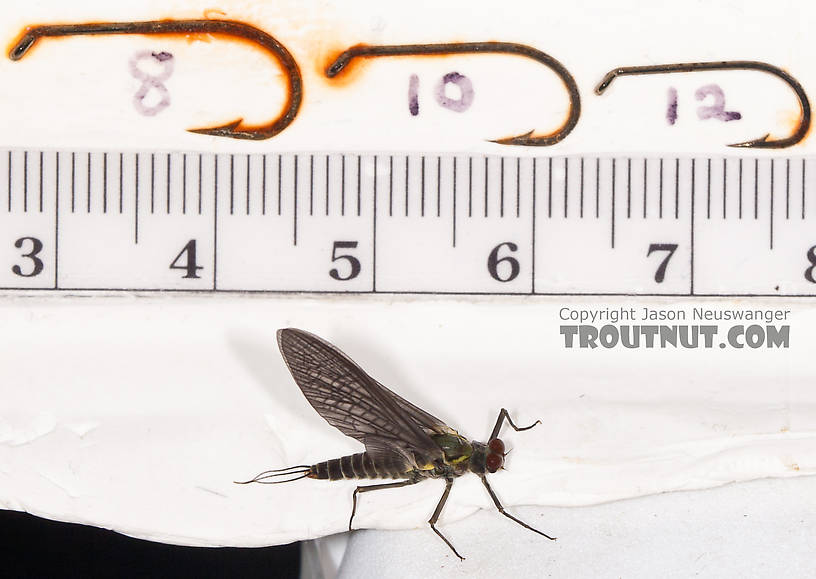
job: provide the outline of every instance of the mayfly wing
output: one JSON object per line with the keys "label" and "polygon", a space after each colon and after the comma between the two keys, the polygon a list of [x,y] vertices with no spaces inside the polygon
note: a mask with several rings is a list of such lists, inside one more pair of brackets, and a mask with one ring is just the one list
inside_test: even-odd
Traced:
{"label": "mayfly wing", "polygon": [[[450,430],[442,422],[399,397],[372,378],[346,355],[329,343],[314,335],[304,331],[290,328],[278,330],[278,343],[284,359],[294,379],[313,408],[330,424],[346,435],[363,442],[368,452],[380,455],[397,453],[420,468],[443,456],[440,447],[429,437],[429,431],[435,432],[440,427]],[[424,464],[415,463],[419,457]]]}

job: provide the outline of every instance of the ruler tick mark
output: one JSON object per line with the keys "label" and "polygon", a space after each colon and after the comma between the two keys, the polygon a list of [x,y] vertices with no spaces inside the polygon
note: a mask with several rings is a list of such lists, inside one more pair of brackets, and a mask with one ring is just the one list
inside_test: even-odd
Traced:
{"label": "ruler tick mark", "polygon": [[155,154],[151,152],[150,179],[150,211],[153,215],[155,208],[155,198],[154,200],[155,192]]}
{"label": "ruler tick mark", "polygon": [[246,206],[245,210],[247,215],[251,215],[251,155],[247,153],[246,160]]}
{"label": "ruler tick mark", "polygon": [[553,189],[552,184],[553,160],[551,156],[548,159],[548,218],[552,218],[552,199]]}
{"label": "ruler tick mark", "polygon": [[122,214],[124,210],[124,187],[123,178],[124,166],[124,153],[119,153],[118,179],[119,201],[119,213]]}
{"label": "ruler tick mark", "polygon": [[612,161],[612,176],[611,180],[612,194],[611,221],[611,248],[615,249],[615,239],[616,195],[616,160],[613,156]]}
{"label": "ruler tick mark", "polygon": [[230,154],[230,173],[229,180],[230,208],[230,215],[234,215],[234,192],[235,170],[235,158],[234,154]]}
{"label": "ruler tick mark", "polygon": [[441,156],[437,156],[437,180],[436,184],[437,204],[437,218],[441,217]]}
{"label": "ruler tick mark", "polygon": [[596,219],[600,219],[600,158],[596,158],[596,175],[595,184],[596,188],[595,203],[595,215]]}
{"label": "ruler tick mark", "polygon": [[277,182],[278,187],[277,210],[278,216],[282,216],[282,155],[278,155],[278,169],[277,173],[278,183]]}
{"label": "ruler tick mark", "polygon": [[410,158],[407,154],[405,157],[405,216],[408,217],[408,202],[411,170],[410,163],[409,164]]}
{"label": "ruler tick mark", "polygon": [[171,155],[167,153],[166,160],[166,214],[169,215],[171,211],[171,193],[172,181],[171,177],[172,167],[172,162]]}
{"label": "ruler tick mark", "polygon": [[377,209],[378,177],[378,156],[374,154],[373,163],[373,184],[372,191],[373,213],[372,236],[372,292],[376,292],[376,276],[377,254]]}
{"label": "ruler tick mark", "polygon": [[643,177],[643,219],[647,219],[647,207],[648,199],[647,201],[648,181],[648,158],[644,158]]}
{"label": "ruler tick mark", "polygon": [[345,183],[346,179],[346,168],[345,155],[341,155],[341,216],[345,216],[345,191],[346,187]]}
{"label": "ruler tick mark", "polygon": [[453,207],[452,216],[452,244],[455,249],[456,245],[456,234],[457,202],[457,157],[453,156],[452,179],[452,201]]}
{"label": "ruler tick mark", "polygon": [[500,159],[500,218],[504,218],[504,209],[505,187],[505,177],[504,164],[505,160],[502,156]]}
{"label": "ruler tick mark", "polygon": [[293,180],[293,232],[293,245],[297,247],[298,233],[298,160],[298,156],[294,155]]}
{"label": "ruler tick mark", "polygon": [[535,156],[532,161],[532,219],[531,252],[531,293],[536,294],[536,231],[537,195],[537,159]]}
{"label": "ruler tick mark", "polygon": [[724,220],[727,219],[727,169],[727,159],[723,158],[723,173],[722,186],[723,196],[722,217]]}
{"label": "ruler tick mark", "polygon": [[28,197],[28,151],[24,151],[23,176],[23,210],[26,214],[28,203],[27,204]]}
{"label": "ruler tick mark", "polygon": [[676,158],[675,163],[675,219],[679,219],[679,197],[680,167],[680,163],[679,158]]}
{"label": "ruler tick mark", "polygon": [[362,156],[358,154],[357,159],[357,217],[361,216],[361,172],[361,164]]}
{"label": "ruler tick mark", "polygon": [[775,174],[775,169],[774,160],[772,157],[770,160],[770,249],[774,250],[774,196]]}
{"label": "ruler tick mark", "polygon": [[489,158],[485,157],[484,162],[484,217],[487,218],[488,216],[488,187],[489,183],[488,166],[488,159]]}
{"label": "ruler tick mark", "polygon": [[690,296],[695,294],[695,219],[696,209],[696,158],[691,158],[691,201],[690,224]]}
{"label": "ruler tick mark", "polygon": [[740,157],[738,167],[738,193],[739,197],[738,208],[738,219],[742,221],[743,215],[743,159]]}
{"label": "ruler tick mark", "polygon": [[182,177],[181,181],[182,185],[182,214],[186,215],[187,209],[187,155],[185,152],[182,156]]}
{"label": "ruler tick mark", "polygon": [[8,197],[8,212],[11,212],[12,208],[12,190],[13,160],[12,153],[10,150],[8,153],[8,160],[7,164],[8,168],[7,183],[8,191],[7,189]]}
{"label": "ruler tick mark", "polygon": [[213,155],[213,291],[217,291],[218,287],[217,282],[218,248],[218,190],[219,186],[218,165],[218,154]]}
{"label": "ruler tick mark", "polygon": [[42,213],[43,211],[44,184],[43,175],[44,153],[40,150],[39,157],[39,163],[38,167],[39,173],[39,212]]}
{"label": "ruler tick mark", "polygon": [[583,155],[580,160],[580,210],[579,215],[582,220],[584,216],[584,198],[585,176],[585,161]]}
{"label": "ruler tick mark", "polygon": [[473,178],[473,158],[469,156],[468,165],[468,217],[472,218],[473,215],[472,208]]}
{"label": "ruler tick mark", "polygon": [[520,179],[521,171],[521,158],[518,156],[516,166],[516,217],[520,219],[521,193],[521,183]]}
{"label": "ruler tick mark", "polygon": [[108,161],[108,153],[104,151],[103,156],[103,168],[102,172],[103,178],[103,213],[107,214],[107,189],[108,181],[107,177]]}
{"label": "ruler tick mark", "polygon": [[568,217],[568,205],[569,177],[569,166],[568,159],[566,156],[564,159],[564,218],[567,219]]}
{"label": "ruler tick mark", "polygon": [[55,152],[55,170],[54,177],[55,183],[54,187],[55,195],[55,217],[54,224],[55,228],[54,267],[54,289],[59,289],[59,221],[60,223],[59,214],[60,200],[59,196],[60,192],[60,151]]}
{"label": "ruler tick mark", "polygon": [[424,154],[421,158],[421,213],[420,211],[421,217],[425,216],[425,163],[425,159]]}
{"label": "ruler tick mark", "polygon": [[262,153],[261,159],[262,165],[261,186],[262,216],[266,216],[267,189],[267,155]]}
{"label": "ruler tick mark", "polygon": [[92,158],[91,153],[87,153],[87,196],[87,213],[91,212],[92,186]]}
{"label": "ruler tick mark", "polygon": [[[134,202],[135,206],[134,211],[134,244],[138,245],[139,241],[139,197],[140,189],[139,185],[140,183],[139,176],[140,154],[136,153],[134,156]],[[73,193],[72,195],[72,213],[73,211]],[[73,185],[73,176],[72,178],[72,187]]]}
{"label": "ruler tick mark", "polygon": [[310,155],[310,177],[309,200],[309,215],[313,217],[314,201],[314,155]]}
{"label": "ruler tick mark", "polygon": [[709,219],[711,218],[711,160],[710,157],[707,161],[707,213],[706,218]]}
{"label": "ruler tick mark", "polygon": [[201,215],[202,213],[203,186],[203,155],[199,153],[198,158],[198,214]]}
{"label": "ruler tick mark", "polygon": [[785,179],[786,185],[786,220],[790,220],[790,159],[786,159],[786,175]]}
{"label": "ruler tick mark", "polygon": [[631,205],[632,207],[631,198],[631,162],[631,158],[627,158],[627,219],[631,219]]}
{"label": "ruler tick mark", "polygon": [[410,157],[406,155],[405,160],[405,217],[409,217],[409,186],[410,168],[409,163]]}
{"label": "ruler tick mark", "polygon": [[755,159],[754,178],[754,220],[758,219],[758,204],[759,182],[759,159]]}
{"label": "ruler tick mark", "polygon": [[394,156],[389,154],[389,217],[393,217],[393,201],[394,181],[393,176],[394,170]]}
{"label": "ruler tick mark", "polygon": [[802,158],[802,199],[801,206],[802,204],[801,213],[801,217],[804,221],[805,217],[806,197],[806,159]]}
{"label": "ruler tick mark", "polygon": [[659,162],[659,219],[663,219],[663,203],[664,181],[664,161],[662,157]]}

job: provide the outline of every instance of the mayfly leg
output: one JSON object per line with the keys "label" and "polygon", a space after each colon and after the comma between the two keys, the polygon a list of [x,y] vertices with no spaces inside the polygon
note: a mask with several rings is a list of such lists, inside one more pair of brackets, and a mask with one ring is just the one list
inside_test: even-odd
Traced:
{"label": "mayfly leg", "polygon": [[410,479],[402,481],[391,483],[363,486],[358,486],[353,493],[353,506],[351,515],[349,521],[349,531],[352,531],[352,522],[356,512],[357,502],[357,494],[371,491],[388,489],[393,488],[398,488],[415,484],[420,481],[414,479]]}
{"label": "mayfly leg", "polygon": [[556,540],[556,538],[548,535],[534,528],[528,524],[522,521],[510,514],[506,512],[503,506],[489,484],[485,476],[482,476],[481,479],[490,496],[500,513],[517,523],[526,528],[551,540]]}
{"label": "mayfly leg", "polygon": [[507,420],[513,429],[518,432],[528,430],[541,423],[540,419],[528,427],[517,427],[510,417],[508,412],[506,409],[502,408],[494,428],[490,436],[489,441],[497,438],[504,421]]}
{"label": "mayfly leg", "polygon": [[464,558],[459,554],[451,543],[435,526],[435,524],[439,518],[450,493],[454,479],[448,478],[446,481],[446,486],[442,496],[433,514],[428,522],[433,531],[440,537],[460,560],[464,560]]}

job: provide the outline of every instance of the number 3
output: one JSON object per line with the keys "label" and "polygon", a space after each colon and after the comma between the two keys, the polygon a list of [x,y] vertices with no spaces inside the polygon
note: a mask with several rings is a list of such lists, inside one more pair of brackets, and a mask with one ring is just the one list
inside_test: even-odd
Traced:
{"label": "number 3", "polygon": [[32,245],[31,252],[21,255],[33,261],[33,270],[28,273],[24,273],[19,265],[14,265],[12,268],[13,273],[21,277],[34,277],[38,275],[43,271],[44,267],[43,261],[37,256],[43,250],[43,244],[39,239],[32,237],[24,237],[17,240],[14,244],[16,248],[21,249],[26,241],[30,241]]}

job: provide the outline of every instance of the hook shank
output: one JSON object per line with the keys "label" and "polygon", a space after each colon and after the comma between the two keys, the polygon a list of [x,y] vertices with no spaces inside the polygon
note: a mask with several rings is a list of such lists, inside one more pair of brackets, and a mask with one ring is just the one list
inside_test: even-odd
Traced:
{"label": "hook shank", "polygon": [[703,71],[730,70],[750,70],[759,71],[774,75],[788,84],[798,98],[801,114],[800,121],[795,131],[791,136],[780,139],[771,139],[769,134],[754,140],[728,145],[732,147],[769,149],[774,148],[787,148],[799,143],[807,134],[810,128],[811,120],[811,109],[809,100],[803,87],[794,77],[784,70],[771,64],[759,61],[720,61],[715,62],[681,63],[641,66],[621,67],[614,69],[606,74],[595,90],[596,94],[602,95],[614,80],[620,76],[680,73]]}
{"label": "hook shank", "polygon": [[282,44],[269,34],[251,25],[239,21],[205,19],[201,20],[166,20],[135,22],[114,22],[47,25],[27,27],[9,54],[9,59],[16,61],[21,60],[41,38],[91,35],[136,34],[147,35],[167,35],[212,34],[242,39],[259,46],[274,56],[284,68],[287,87],[287,100],[280,116],[267,124],[248,127],[242,126],[243,119],[238,119],[224,125],[190,130],[195,133],[233,138],[255,140],[267,139],[280,133],[292,123],[298,113],[303,97],[303,85],[300,70],[292,55]]}
{"label": "hook shank", "polygon": [[561,127],[547,135],[534,135],[534,130],[515,136],[493,140],[496,144],[528,146],[548,146],[556,144],[568,136],[578,122],[581,111],[580,93],[573,77],[561,63],[550,55],[526,45],[504,42],[475,42],[470,43],[417,44],[413,45],[359,45],[349,48],[338,56],[327,68],[325,73],[328,78],[337,77],[355,58],[363,58],[387,56],[417,56],[451,54],[508,54],[530,58],[548,67],[562,80],[568,93],[570,102],[567,118]]}

